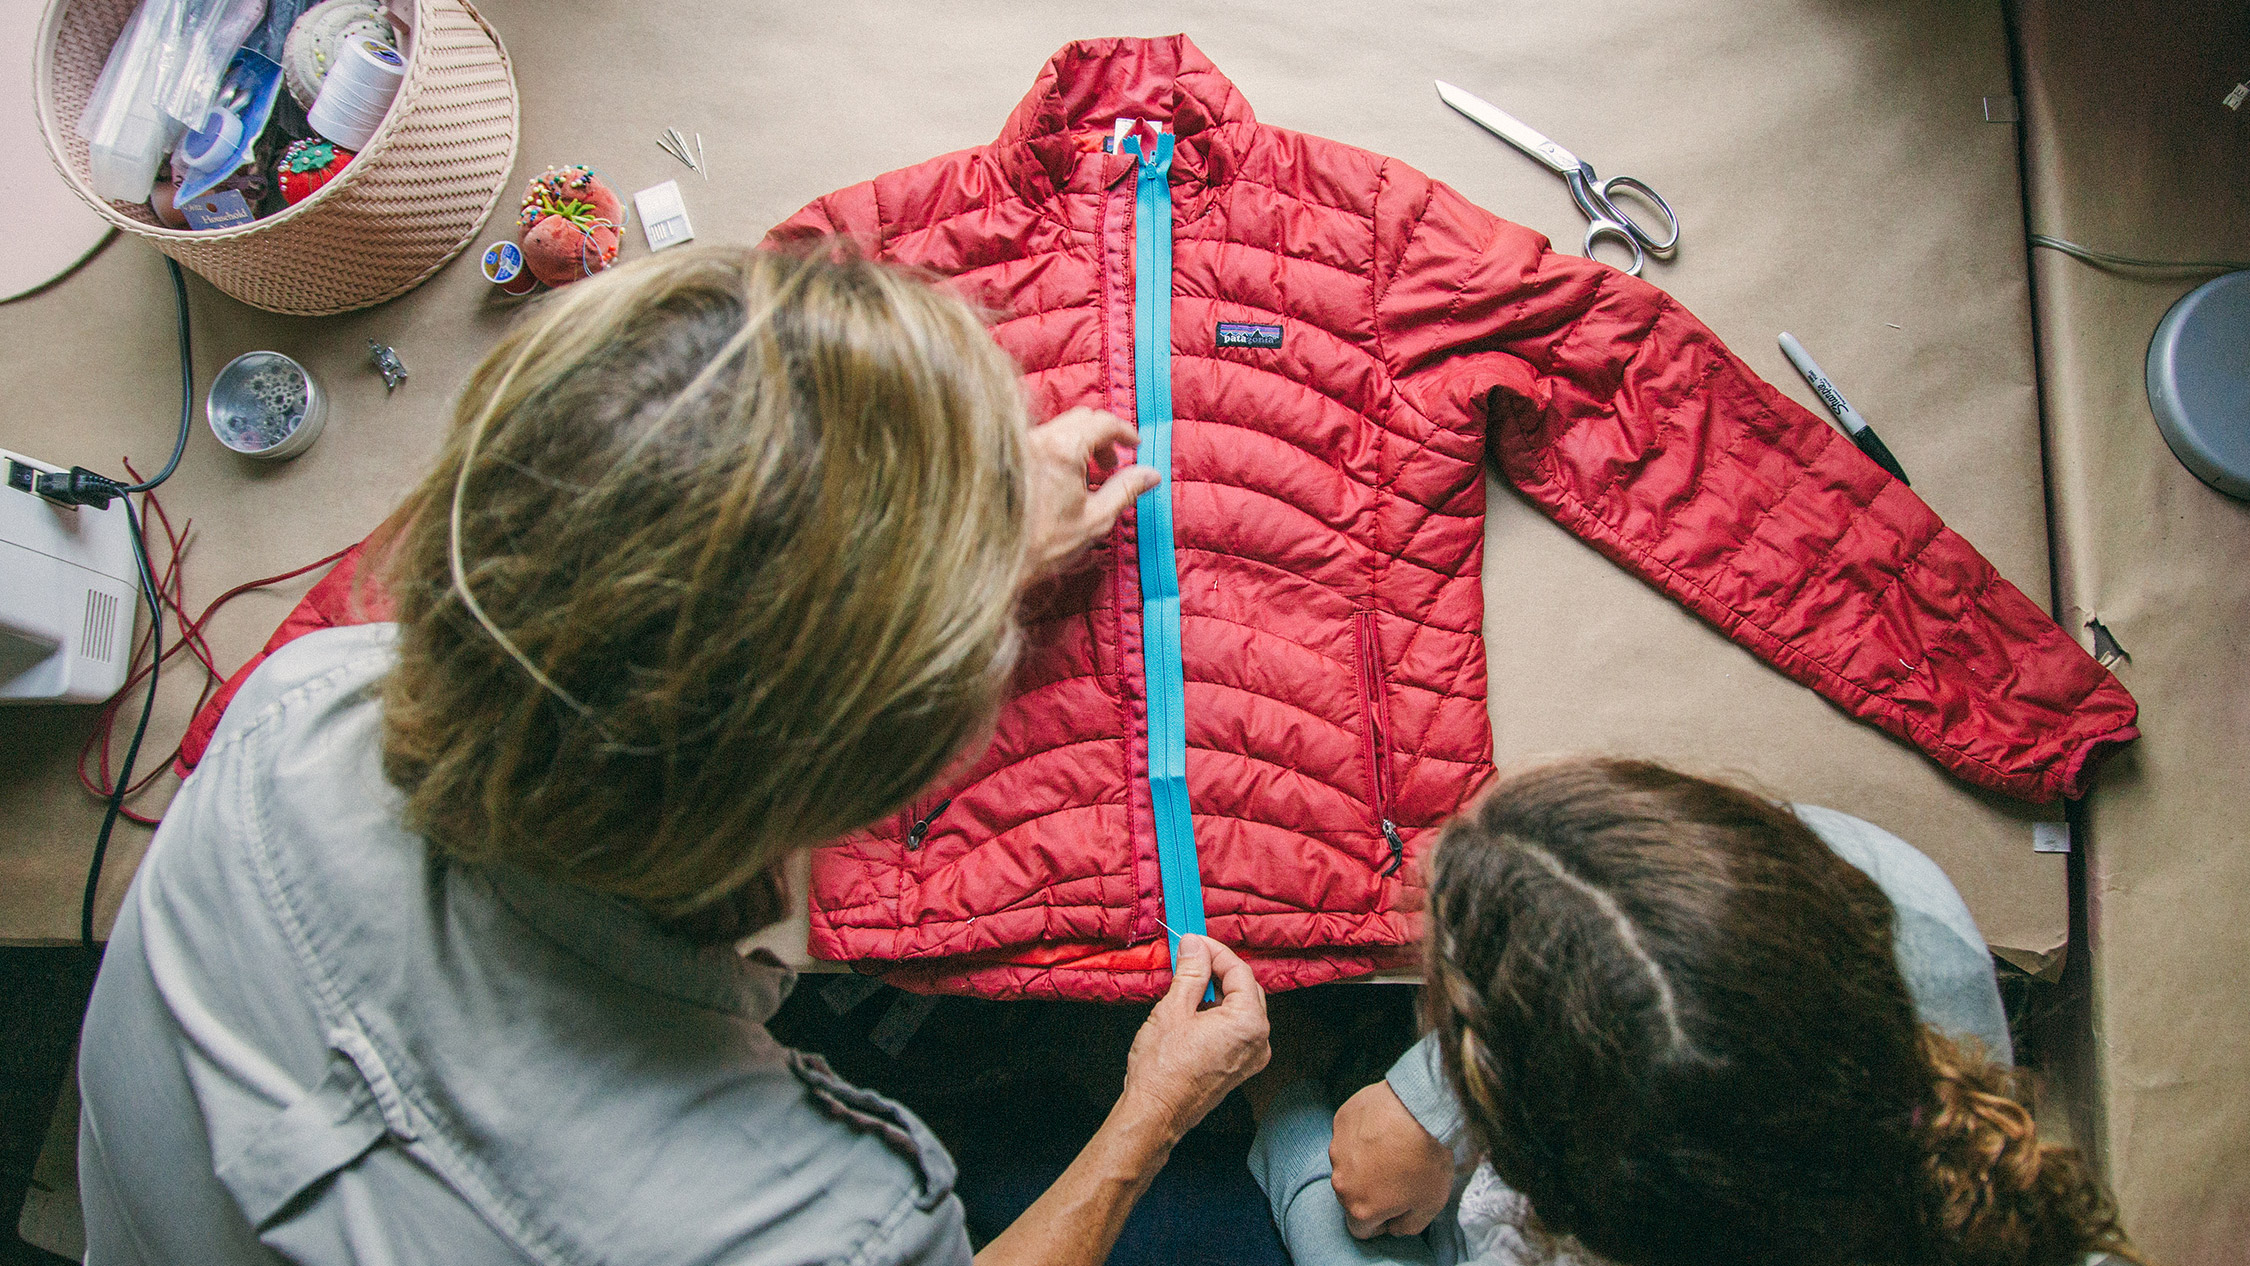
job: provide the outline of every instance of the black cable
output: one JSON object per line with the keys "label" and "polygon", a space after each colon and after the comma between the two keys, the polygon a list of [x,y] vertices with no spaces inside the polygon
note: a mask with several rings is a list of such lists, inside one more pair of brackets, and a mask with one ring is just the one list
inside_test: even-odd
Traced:
{"label": "black cable", "polygon": [[141,713],[113,784],[88,869],[82,895],[80,927],[82,947],[95,949],[93,922],[97,893],[109,843],[132,782],[134,767],[156,703],[163,652],[162,629],[162,599],[148,555],[144,524],[132,506],[130,494],[146,493],[166,481],[178,467],[192,424],[194,389],[188,302],[181,269],[175,260],[166,260],[175,295],[181,386],[181,404],[178,434],[168,462],[153,478],[130,486],[102,478],[107,490],[122,498],[129,526],[141,587],[150,607],[152,660]]}
{"label": "black cable", "polygon": [[193,386],[188,301],[181,269],[175,260],[167,258],[166,262],[175,295],[181,387],[181,405],[179,426],[175,446],[166,464],[154,477],[144,482],[120,487],[122,494],[144,493],[165,482],[174,472],[182,456],[192,425]]}
{"label": "black cable", "polygon": [[133,770],[156,703],[160,668],[163,658],[161,599],[147,554],[144,529],[128,498],[123,503],[127,515],[143,593],[150,603],[152,661],[142,711],[108,797],[107,806],[91,859],[82,896],[80,927],[82,947],[94,949],[94,915],[98,886],[111,836],[123,809]]}

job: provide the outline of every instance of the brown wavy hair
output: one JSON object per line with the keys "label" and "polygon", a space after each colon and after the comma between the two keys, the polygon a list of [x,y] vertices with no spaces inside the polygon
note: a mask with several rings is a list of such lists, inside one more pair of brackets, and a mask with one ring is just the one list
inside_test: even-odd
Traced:
{"label": "brown wavy hair", "polygon": [[2010,1073],[1920,1022],[1893,953],[1894,907],[1870,878],[1832,852],[1785,807],[1748,792],[1637,761],[1577,760],[1525,771],[1502,781],[1444,831],[1433,861],[1425,1005],[1474,1135],[1500,1177],[1527,1197],[1543,1227],[1623,1266],[1946,1264],[1950,1266],[2065,1266],[2092,1249],[2133,1256],[2108,1198],[2074,1151],[2038,1141]]}
{"label": "brown wavy hair", "polygon": [[403,632],[382,699],[385,773],[406,794],[405,819],[444,853],[470,864],[506,864],[631,900],[667,919],[706,915],[754,892],[752,905],[704,930],[733,936],[780,914],[772,879],[787,852],[843,835],[897,809],[988,726],[1018,652],[1015,597],[1026,570],[1025,414],[1015,369],[965,301],[833,246],[798,254],[706,247],[676,249],[569,286],[509,333],[472,374],[438,464],[411,498],[386,574]]}

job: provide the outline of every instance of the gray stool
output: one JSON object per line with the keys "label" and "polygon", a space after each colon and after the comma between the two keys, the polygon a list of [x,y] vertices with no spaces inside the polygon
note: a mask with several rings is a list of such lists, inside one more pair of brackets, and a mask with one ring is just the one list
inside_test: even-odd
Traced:
{"label": "gray stool", "polygon": [[2250,270],[2229,273],[2202,285],[2178,301],[2161,320],[2150,345],[2146,369],[2148,397],[2161,432],[2177,459],[2204,482],[2232,497],[2250,501]]}

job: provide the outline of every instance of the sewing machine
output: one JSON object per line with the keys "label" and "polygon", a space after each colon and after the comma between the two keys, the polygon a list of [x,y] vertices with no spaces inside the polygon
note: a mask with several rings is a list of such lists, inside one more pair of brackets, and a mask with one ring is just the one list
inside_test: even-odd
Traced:
{"label": "sewing machine", "polygon": [[[43,703],[97,703],[113,695],[124,682],[137,608],[137,569],[127,512],[121,503],[102,508],[57,505],[38,496],[12,477],[0,491],[0,704]],[[0,468],[14,474],[25,469],[58,474],[59,468],[0,449]]]}

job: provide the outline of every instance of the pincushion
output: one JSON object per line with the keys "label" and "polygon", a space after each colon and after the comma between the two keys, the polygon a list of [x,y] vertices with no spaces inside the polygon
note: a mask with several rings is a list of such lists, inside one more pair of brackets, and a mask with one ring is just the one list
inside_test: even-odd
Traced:
{"label": "pincushion", "polygon": [[276,164],[279,187],[285,203],[292,205],[311,195],[335,177],[354,157],[354,153],[320,137],[293,141],[283,152]]}
{"label": "pincushion", "polygon": [[560,286],[608,268],[617,258],[624,218],[622,202],[616,193],[583,165],[552,168],[531,182],[518,215],[526,264],[540,281],[550,286]]}

